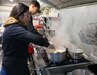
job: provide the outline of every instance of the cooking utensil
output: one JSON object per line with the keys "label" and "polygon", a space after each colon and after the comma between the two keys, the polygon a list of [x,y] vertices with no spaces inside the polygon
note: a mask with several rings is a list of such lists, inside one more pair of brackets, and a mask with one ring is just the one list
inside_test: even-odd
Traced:
{"label": "cooking utensil", "polygon": [[81,59],[83,56],[83,50],[81,49],[78,49],[74,50],[70,50],[71,58],[76,59]]}
{"label": "cooking utensil", "polygon": [[63,49],[50,49],[46,50],[49,61],[53,62],[54,63],[59,63],[65,59],[65,53],[66,49],[65,48]]}

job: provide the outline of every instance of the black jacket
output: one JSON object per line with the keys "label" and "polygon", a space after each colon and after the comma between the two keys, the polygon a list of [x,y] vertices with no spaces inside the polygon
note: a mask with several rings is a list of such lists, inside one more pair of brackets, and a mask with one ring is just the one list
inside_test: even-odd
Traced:
{"label": "black jacket", "polygon": [[34,44],[42,46],[48,47],[49,43],[46,39],[39,35],[37,35],[33,33],[32,33],[26,29],[26,28],[21,25],[20,25],[17,23],[13,24],[10,24],[6,26],[5,25],[5,30],[3,34],[3,42],[2,46],[3,50],[3,55],[6,56],[11,57],[9,56],[16,57],[27,57],[28,53],[27,51],[28,45],[31,41],[33,44]]}
{"label": "black jacket", "polygon": [[37,33],[37,29],[36,31],[33,25],[33,21],[32,23],[33,19],[33,18],[34,17],[30,16],[28,25],[27,26],[28,31],[31,31],[29,32],[37,34],[41,36],[42,36],[38,31]]}

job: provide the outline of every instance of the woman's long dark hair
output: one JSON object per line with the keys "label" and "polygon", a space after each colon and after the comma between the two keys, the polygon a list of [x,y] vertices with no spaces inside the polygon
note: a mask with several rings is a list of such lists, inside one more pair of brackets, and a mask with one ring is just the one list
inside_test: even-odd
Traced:
{"label": "woman's long dark hair", "polygon": [[19,19],[19,16],[23,15],[25,12],[29,10],[29,7],[26,5],[22,3],[18,3],[18,4],[14,6],[12,10],[11,9],[10,17],[15,17],[13,18]]}

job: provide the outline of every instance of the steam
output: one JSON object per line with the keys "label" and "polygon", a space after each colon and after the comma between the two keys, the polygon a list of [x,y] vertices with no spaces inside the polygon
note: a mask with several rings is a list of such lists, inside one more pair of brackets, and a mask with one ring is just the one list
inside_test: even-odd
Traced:
{"label": "steam", "polygon": [[67,25],[62,24],[60,21],[60,19],[53,18],[52,21],[53,19],[53,23],[51,24],[53,24],[51,28],[52,29],[56,30],[55,31],[55,36],[50,39],[50,40],[55,47],[58,48],[62,47],[69,48],[73,45],[70,41],[70,40],[67,30]]}

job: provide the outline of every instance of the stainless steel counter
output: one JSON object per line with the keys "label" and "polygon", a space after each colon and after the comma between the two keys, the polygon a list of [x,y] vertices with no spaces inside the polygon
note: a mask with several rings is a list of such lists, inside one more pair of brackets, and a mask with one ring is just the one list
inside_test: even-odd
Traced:
{"label": "stainless steel counter", "polygon": [[91,62],[87,63],[84,63],[74,64],[61,66],[56,67],[52,67],[46,68],[51,74],[51,75],[64,73],[64,74],[68,74],[66,73],[71,72],[76,69],[86,69],[87,65],[92,64]]}
{"label": "stainless steel counter", "polygon": [[34,55],[33,56],[36,69],[35,69],[37,73],[37,75],[51,75],[48,70],[45,69],[46,65],[46,64],[43,59],[40,52],[40,51],[38,47],[34,49]]}

